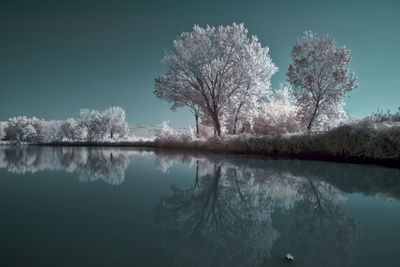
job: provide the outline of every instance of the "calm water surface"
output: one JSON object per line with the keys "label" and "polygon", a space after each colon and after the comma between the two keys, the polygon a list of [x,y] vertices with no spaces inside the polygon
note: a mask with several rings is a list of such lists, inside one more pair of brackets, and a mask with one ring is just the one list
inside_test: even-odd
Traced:
{"label": "calm water surface", "polygon": [[[399,266],[400,238],[400,170],[376,166],[292,160],[274,160],[234,155],[192,154],[179,152],[121,148],[38,147],[31,146],[0,146],[0,266],[291,266]],[[295,259],[292,264],[282,260],[285,253],[291,253]]]}

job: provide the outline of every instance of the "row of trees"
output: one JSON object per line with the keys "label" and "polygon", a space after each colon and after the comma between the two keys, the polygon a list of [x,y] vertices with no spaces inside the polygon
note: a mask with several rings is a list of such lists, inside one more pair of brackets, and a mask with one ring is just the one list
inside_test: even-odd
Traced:
{"label": "row of trees", "polygon": [[80,109],[80,115],[78,119],[70,118],[63,121],[58,121],[54,120],[48,121],[34,117],[30,118],[23,116],[14,117],[3,123],[0,128],[1,138],[10,141],[19,141],[39,143],[45,143],[61,141],[100,141],[106,138],[114,139],[117,138],[122,138],[127,134],[129,130],[124,109],[117,107],[111,107],[102,112],[94,110],[84,109]]}
{"label": "row of trees", "polygon": [[206,27],[194,26],[192,31],[182,33],[178,39],[174,41],[171,51],[164,57],[163,62],[167,69],[166,73],[156,78],[154,94],[158,97],[171,103],[172,110],[182,107],[189,108],[195,117],[197,133],[199,135],[199,123],[213,127],[215,135],[221,136],[223,130],[232,134],[245,131],[263,133],[271,133],[271,128],[277,131],[296,131],[304,128],[308,130],[317,129],[321,123],[321,118],[327,117],[332,121],[340,121],[344,117],[343,104],[343,97],[357,86],[355,75],[348,69],[351,59],[350,50],[345,47],[336,47],[333,37],[317,36],[309,31],[294,45],[291,55],[292,60],[287,73],[289,84],[274,92],[271,89],[270,77],[279,70],[270,59],[268,47],[262,47],[256,36],[248,37],[248,31],[243,24],[233,23],[233,26]]}

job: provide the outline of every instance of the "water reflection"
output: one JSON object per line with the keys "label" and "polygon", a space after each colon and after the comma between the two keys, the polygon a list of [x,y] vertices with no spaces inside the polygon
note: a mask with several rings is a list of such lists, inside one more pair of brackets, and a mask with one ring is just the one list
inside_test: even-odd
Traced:
{"label": "water reflection", "polygon": [[124,181],[125,177],[125,171],[129,163],[128,154],[124,151],[116,149],[98,148],[72,147],[61,147],[13,146],[8,146],[0,148],[0,168],[7,168],[8,171],[21,174],[28,173],[34,173],[45,170],[61,170],[70,173],[78,173],[80,181],[84,182],[102,180],[109,184],[118,185]]}
{"label": "water reflection", "polygon": [[293,221],[291,228],[290,235],[296,247],[297,252],[301,251],[308,256],[304,259],[308,266],[342,266],[346,264],[352,253],[353,243],[358,234],[356,222],[347,214],[343,211],[339,203],[345,200],[344,193],[325,181],[321,181],[305,178],[298,192],[301,198],[295,205],[292,211]]}
{"label": "water reflection", "polygon": [[180,266],[252,266],[261,264],[264,257],[269,257],[272,246],[279,235],[272,225],[271,216],[274,204],[265,187],[248,177],[252,173],[244,173],[232,168],[226,168],[218,164],[213,164],[212,172],[199,177],[196,175],[193,185],[185,190],[172,185],[173,196],[161,199],[155,208],[156,220],[165,229],[172,233],[174,242],[167,245],[175,256],[175,265]]}
{"label": "water reflection", "polygon": [[[212,159],[208,158],[196,161],[196,173],[192,187],[182,189],[172,186],[172,196],[161,199],[155,208],[155,217],[157,222],[174,236],[174,246],[168,243],[168,248],[175,256],[175,266],[204,266],[258,266],[269,259],[273,245],[279,236],[279,232],[273,228],[272,215],[276,209],[293,215],[290,235],[297,251],[302,250],[307,256],[307,266],[336,266],[345,264],[352,252],[352,245],[357,236],[356,222],[343,211],[340,204],[346,200],[344,192],[322,179],[324,177],[295,175],[288,169],[282,169],[287,161],[276,161],[277,166],[259,159],[234,157],[228,158],[216,157]],[[198,178],[198,169],[205,169],[205,174]]]}
{"label": "water reflection", "polygon": [[[229,155],[202,154],[122,148],[48,147],[20,146],[1,146],[0,151],[0,167],[16,173],[36,172],[46,170],[61,170],[72,173],[78,173],[79,179],[84,182],[102,180],[110,184],[119,185],[125,180],[125,173],[129,163],[145,159],[153,161],[156,168],[163,172],[168,172],[175,163],[184,163],[192,166],[191,186],[172,185],[169,193],[159,199],[154,208],[154,217],[157,224],[168,233],[165,249],[173,258],[174,266],[253,266],[268,264],[273,246],[283,234],[288,235],[293,245],[292,250],[299,254],[308,255],[302,259],[305,266],[342,266],[349,264],[354,244],[359,234],[359,227],[356,221],[342,209],[348,193],[361,193],[389,200],[400,200],[400,170],[375,166],[292,160],[270,160],[253,157]],[[289,233],[280,233],[273,221],[273,214],[278,211],[291,216]]]}

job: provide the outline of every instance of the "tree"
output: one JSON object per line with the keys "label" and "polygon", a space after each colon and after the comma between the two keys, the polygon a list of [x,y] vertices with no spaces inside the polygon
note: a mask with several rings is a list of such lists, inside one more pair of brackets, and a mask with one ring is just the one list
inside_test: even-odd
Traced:
{"label": "tree", "polygon": [[293,62],[289,67],[287,74],[290,82],[295,90],[295,96],[300,109],[300,115],[302,120],[307,126],[307,130],[311,130],[314,122],[318,116],[338,104],[343,96],[357,87],[355,74],[349,70],[349,66],[351,59],[350,50],[344,46],[337,48],[333,37],[325,36],[317,36],[308,30],[302,38],[294,46],[291,55]]}
{"label": "tree", "polygon": [[5,138],[7,140],[11,140],[21,142],[31,142],[35,143],[50,142],[55,140],[58,133],[59,127],[58,128],[59,122],[55,121],[44,121],[46,120],[35,118],[37,117],[28,118],[25,116],[19,116],[8,119],[4,130],[6,135]]}
{"label": "tree", "polygon": [[[159,97],[173,103],[176,106],[198,107],[204,113],[211,118],[216,134],[221,136],[221,117],[226,111],[228,100],[235,96],[244,95],[244,98],[251,96],[256,92],[269,89],[270,77],[278,70],[272,62],[268,54],[268,47],[262,47],[256,36],[248,37],[248,32],[244,25],[233,23],[233,26],[221,26],[217,28],[208,26],[205,28],[195,25],[192,31],[182,33],[178,39],[173,42],[172,50],[164,57],[163,62],[167,69],[167,73],[155,79],[155,88],[154,93]],[[235,103],[244,107],[240,100]]]}
{"label": "tree", "polygon": [[78,140],[82,140],[84,135],[84,129],[81,124],[74,119],[70,118],[61,123],[59,132],[61,136],[61,138],[66,138],[73,141]]}
{"label": "tree", "polygon": [[108,129],[109,124],[109,120],[104,114],[99,112],[95,110],[84,109],[80,109],[80,123],[86,128],[87,134],[87,140],[90,141],[97,140],[101,140],[106,136]]}
{"label": "tree", "polygon": [[3,140],[4,136],[5,138],[5,133],[4,129],[6,124],[4,122],[0,122],[0,141]]}
{"label": "tree", "polygon": [[25,137],[27,132],[26,129],[24,132],[24,128],[28,126],[29,122],[29,120],[24,116],[19,116],[15,117],[9,118],[6,124],[5,131],[6,135],[5,140],[25,141],[24,138]]}
{"label": "tree", "polygon": [[120,137],[121,137],[125,136],[128,131],[128,126],[125,120],[126,116],[125,111],[123,108],[119,107],[111,107],[104,111],[104,115],[106,120],[109,124],[108,126],[108,130],[110,134],[110,138],[113,139],[113,138],[116,133]]}

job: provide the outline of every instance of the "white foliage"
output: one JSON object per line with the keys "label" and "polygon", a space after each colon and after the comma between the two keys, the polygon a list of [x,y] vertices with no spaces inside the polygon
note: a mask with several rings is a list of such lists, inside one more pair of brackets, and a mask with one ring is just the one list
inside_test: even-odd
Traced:
{"label": "white foliage", "polygon": [[62,122],[61,126],[59,131],[62,139],[67,138],[65,139],[78,141],[79,140],[83,140],[84,136],[84,129],[82,125],[74,119],[70,118]]}
{"label": "white foliage", "polygon": [[339,101],[341,102],[338,102],[334,105],[332,105],[315,119],[313,126],[313,129],[319,131],[327,131],[339,126],[346,124],[350,122],[350,118],[346,111],[344,109],[345,104],[343,101]]}
{"label": "white foliage", "polygon": [[56,120],[47,121],[33,117],[29,119],[25,116],[12,117],[0,128],[2,132],[4,130],[5,139],[9,141],[27,142],[34,143],[49,143],[57,141],[82,141],[86,139],[88,141],[102,141],[108,135],[114,139],[119,139],[124,137],[129,131],[129,127],[125,120],[125,111],[119,107],[112,107],[101,113],[95,110],[81,109],[80,116],[78,120],[71,118],[64,121],[54,121]]}
{"label": "white foliage", "polygon": [[163,121],[159,126],[156,131],[156,135],[157,137],[162,139],[166,139],[175,135],[175,132],[173,128],[168,125],[169,123],[169,121]]}
{"label": "white foliage", "polygon": [[297,116],[298,108],[295,104],[294,97],[290,85],[281,85],[281,87],[268,97],[268,102],[263,104],[260,109],[259,114],[255,119],[254,132],[260,134],[273,134],[289,132],[295,132],[299,130],[299,123],[297,120]]}
{"label": "white foliage", "polygon": [[0,141],[4,139],[2,138],[4,138],[6,134],[4,130],[5,126],[5,123],[4,122],[0,122]]}
{"label": "white foliage", "polygon": [[315,121],[320,115],[324,114],[329,117],[331,112],[335,108],[339,107],[343,97],[349,92],[357,87],[355,74],[349,71],[349,66],[351,59],[350,50],[344,46],[338,48],[333,38],[323,36],[319,37],[309,31],[304,34],[302,39],[297,42],[293,48],[291,55],[293,62],[289,67],[287,74],[290,82],[295,90],[295,94],[298,106],[300,107],[300,117],[309,131],[314,127]]}
{"label": "white foliage", "polygon": [[104,115],[106,120],[109,124],[108,123],[108,128],[109,134],[111,139],[115,138],[121,138],[125,136],[128,132],[129,128],[125,120],[126,118],[125,110],[123,108],[119,107],[111,107],[104,111]]}
{"label": "white foliage", "polygon": [[228,121],[227,117],[231,116],[230,111],[235,108],[234,118],[242,117],[246,109],[250,110],[270,86],[270,77],[278,70],[268,55],[269,47],[262,47],[256,36],[248,37],[248,32],[244,25],[233,23],[233,26],[221,26],[217,28],[209,26],[205,28],[195,25],[192,31],[182,33],[178,39],[174,41],[171,52],[166,55],[163,61],[167,68],[167,74],[156,78],[155,94],[159,97],[175,104],[173,105],[198,106],[204,114],[209,117],[215,129],[217,135],[220,137],[223,120]]}
{"label": "white foliage", "polygon": [[37,132],[35,128],[30,124],[26,124],[22,129],[22,136],[21,140],[28,141],[28,142],[33,140],[36,135],[37,137]]}

